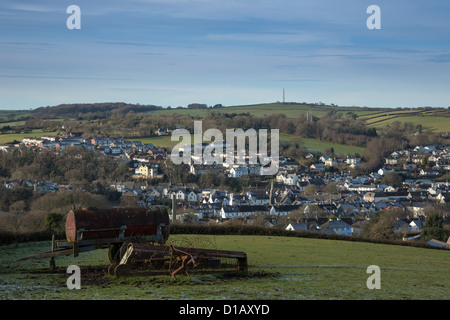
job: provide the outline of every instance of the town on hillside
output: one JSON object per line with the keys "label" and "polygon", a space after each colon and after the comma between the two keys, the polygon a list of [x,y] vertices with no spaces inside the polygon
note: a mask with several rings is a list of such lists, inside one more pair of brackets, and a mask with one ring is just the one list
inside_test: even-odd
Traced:
{"label": "town on hillside", "polygon": [[[25,138],[18,144],[0,147],[1,152],[9,152],[15,148],[24,147],[41,150],[53,150],[61,153],[68,147],[95,150],[116,160],[127,164],[132,172],[132,179],[125,181],[110,181],[110,188],[120,193],[124,197],[132,197],[140,207],[162,204],[175,205],[171,218],[177,222],[204,223],[228,223],[232,222],[271,227],[280,225],[287,230],[317,232],[354,236],[359,235],[363,227],[376,212],[396,212],[401,214],[395,226],[395,232],[413,235],[421,230],[427,214],[433,208],[443,208],[443,217],[446,224],[450,222],[449,208],[450,200],[450,181],[441,178],[450,172],[450,145],[426,145],[392,152],[383,159],[383,167],[366,175],[353,175],[351,169],[358,168],[362,158],[358,155],[340,157],[311,153],[307,155],[312,164],[306,167],[280,156],[278,174],[271,176],[259,176],[259,165],[208,164],[194,165],[184,165],[184,170],[195,177],[212,171],[215,175],[220,173],[231,179],[239,179],[243,177],[253,177],[256,183],[236,191],[229,188],[201,188],[195,183],[181,184],[162,179],[161,169],[170,161],[170,152],[165,148],[157,148],[151,144],[117,138],[85,138],[82,133],[68,132],[65,137],[47,136],[40,138]],[[3,186],[10,189],[24,182],[37,193],[44,194],[73,188],[69,185],[61,185],[52,181],[29,181],[5,180]],[[203,149],[209,144],[202,143]]]}

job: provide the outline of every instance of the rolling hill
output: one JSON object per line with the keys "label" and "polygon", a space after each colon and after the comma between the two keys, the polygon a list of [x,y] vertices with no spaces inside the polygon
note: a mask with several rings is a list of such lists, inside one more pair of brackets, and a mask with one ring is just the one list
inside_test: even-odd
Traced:
{"label": "rolling hill", "polygon": [[201,109],[190,109],[186,108],[172,109],[161,109],[153,112],[156,114],[182,114],[203,117],[209,112],[217,112],[231,114],[247,113],[256,116],[267,116],[273,114],[284,114],[288,118],[295,118],[308,115],[316,117],[351,116],[356,115],[355,117],[365,121],[368,126],[379,128],[383,128],[397,121],[402,122],[409,122],[422,125],[424,129],[428,129],[435,132],[446,132],[450,131],[450,109],[446,108],[427,108],[403,109],[356,107],[346,107],[299,103],[269,103],[262,104],[235,106]]}
{"label": "rolling hill", "polygon": [[[167,275],[159,276],[135,275],[118,279],[107,275],[108,265],[107,248],[84,253],[77,257],[60,257],[56,259],[57,271],[49,271],[48,259],[16,262],[21,257],[49,250],[50,241],[14,244],[2,247],[0,258],[0,299],[102,300],[107,299],[122,300],[135,299],[158,300],[198,300],[202,299],[221,300],[314,300],[318,299],[333,300],[398,300],[409,299],[432,300],[446,300],[450,293],[449,270],[450,264],[449,251],[404,246],[347,241],[274,236],[228,235],[213,236],[203,235],[171,235],[175,239],[187,237],[193,241],[208,241],[215,244],[218,249],[243,251],[247,253],[249,266],[249,276],[229,278],[204,274],[193,274],[190,279],[182,275],[175,281]],[[78,265],[81,270],[82,281],[81,290],[68,290],[66,286],[68,275],[65,269],[70,265]],[[373,265],[380,267],[381,288],[377,290],[367,288],[368,267]]]}

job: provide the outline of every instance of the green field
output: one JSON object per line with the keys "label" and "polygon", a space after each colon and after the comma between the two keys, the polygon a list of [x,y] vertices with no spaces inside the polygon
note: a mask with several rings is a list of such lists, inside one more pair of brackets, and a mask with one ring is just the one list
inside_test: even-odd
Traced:
{"label": "green field", "polygon": [[24,126],[26,121],[22,121],[24,120],[20,121],[5,122],[1,122],[0,124],[0,128],[4,126],[8,126],[12,127],[17,126]]}
{"label": "green field", "polygon": [[[302,238],[267,236],[198,236],[172,235],[170,239],[188,238],[193,242],[205,243],[206,239],[219,249],[246,251],[250,270],[248,276],[225,277],[193,273],[191,278],[181,274],[176,281],[165,275],[155,276],[137,275],[119,278],[107,275],[108,263],[106,249],[82,253],[76,258],[70,256],[56,258],[57,270],[53,272],[48,271],[49,260],[29,260],[17,262],[18,258],[50,250],[50,242],[38,242],[8,245],[0,247],[0,299],[101,300],[105,299],[124,300],[128,299],[169,300],[248,300],[296,300],[313,299],[363,300],[370,299],[399,300],[403,299],[446,300],[450,294],[450,251],[401,246],[336,240],[325,240]],[[66,286],[68,275],[65,271],[69,265],[78,265],[81,270],[81,290],[69,290]],[[366,269],[373,264],[380,268],[381,289],[368,289],[366,284],[369,276]]]}
{"label": "green field", "polygon": [[291,145],[295,145],[295,143],[300,142],[305,146],[308,151],[315,152],[323,152],[328,149],[332,147],[337,154],[352,155],[357,153],[361,156],[364,152],[365,148],[355,146],[339,144],[311,139],[302,138],[281,134],[280,135],[280,143],[287,143]]}
{"label": "green field", "polygon": [[230,114],[233,113],[248,113],[255,116],[265,116],[282,113],[288,118],[296,118],[300,116],[309,114],[318,117],[323,117],[333,113],[341,113],[345,114],[348,112],[354,112],[360,115],[362,115],[375,112],[372,110],[365,110],[361,108],[324,106],[314,106],[302,104],[267,103],[269,104],[261,104],[237,106],[232,106],[219,108],[205,109],[189,109],[185,108],[181,109],[161,110],[153,112],[155,114],[180,114],[204,117],[209,112],[217,112]]}
{"label": "green field", "polygon": [[422,116],[405,116],[403,117],[386,117],[381,121],[373,124],[373,120],[367,122],[369,126],[379,127],[383,127],[392,126],[393,123],[397,121],[404,122],[409,122],[413,123],[417,125],[422,125],[423,129],[428,129],[432,131],[441,132],[450,132],[450,117]]}
{"label": "green field", "polygon": [[263,104],[236,106],[208,109],[186,109],[188,108],[155,111],[154,114],[180,114],[203,117],[209,112],[234,113],[248,113],[255,116],[265,116],[282,113],[288,118],[295,118],[309,114],[319,118],[336,115],[341,115],[345,117],[349,112],[353,112],[362,120],[366,121],[367,125],[377,128],[381,128],[385,127],[394,121],[407,122],[411,122],[417,124],[422,124],[425,129],[438,132],[445,132],[450,131],[450,110],[446,109],[435,109],[431,110],[423,109],[414,109],[400,110],[385,108],[370,108],[325,106],[297,104],[267,103],[269,104]]}
{"label": "green field", "polygon": [[448,109],[430,110],[395,110],[387,112],[385,111],[364,115],[360,115],[360,119],[364,120],[368,126],[378,128],[384,128],[391,125],[395,122],[409,122],[418,125],[422,125],[423,129],[438,132],[446,132],[450,131],[450,112]]}
{"label": "green field", "polygon": [[160,136],[150,137],[136,138],[132,140],[135,141],[141,141],[141,142],[146,144],[148,143],[152,144],[157,147],[167,148],[171,148],[182,141],[171,141],[171,136],[169,135],[167,136]]}
{"label": "green field", "polygon": [[46,135],[54,135],[57,133],[55,132],[47,132],[40,129],[35,129],[30,133],[22,133],[4,134],[0,134],[0,144],[12,143],[15,140],[21,142],[23,138],[24,138],[28,137],[39,138]]}
{"label": "green field", "polygon": [[22,117],[26,117],[31,116],[31,112],[26,110],[0,110],[0,122],[13,121],[17,119]]}
{"label": "green field", "polygon": [[[294,145],[297,143],[302,143],[306,147],[308,151],[315,152],[322,152],[333,147],[336,153],[347,154],[351,155],[355,153],[362,155],[364,152],[365,148],[354,146],[325,142],[312,139],[308,139],[291,136],[283,134],[280,134],[280,144],[284,143],[290,145]],[[151,137],[141,138],[137,138],[134,140],[142,141],[142,143],[150,143],[158,147],[171,148],[180,142],[178,141],[171,141],[171,135],[167,136]]]}

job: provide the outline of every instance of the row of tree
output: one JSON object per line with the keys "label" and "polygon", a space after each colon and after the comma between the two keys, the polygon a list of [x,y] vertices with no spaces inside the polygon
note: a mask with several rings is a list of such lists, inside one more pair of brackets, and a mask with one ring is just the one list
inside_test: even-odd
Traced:
{"label": "row of tree", "polygon": [[0,152],[0,176],[6,179],[19,180],[29,180],[36,181],[43,180],[52,181],[62,184],[69,184],[77,186],[89,186],[95,181],[109,181],[125,180],[131,175],[127,164],[118,162],[110,157],[95,150],[88,150],[83,148],[71,147],[66,148],[63,152],[55,153],[54,150],[41,150],[29,148],[23,146],[21,147],[12,149],[8,152]]}
{"label": "row of tree", "polygon": [[47,119],[62,118],[91,119],[105,118],[110,117],[112,113],[117,112],[124,114],[131,112],[149,112],[162,109],[162,107],[151,105],[130,104],[121,102],[116,102],[114,103],[87,103],[65,104],[37,108],[32,111],[33,118]]}
{"label": "row of tree", "polygon": [[[390,240],[401,239],[404,235],[408,233],[408,229],[402,230],[396,230],[395,226],[398,220],[402,218],[402,214],[400,212],[390,211],[384,212],[376,212],[369,221],[363,228],[361,234],[362,237],[381,240]],[[436,211],[432,211],[427,214],[427,217],[420,232],[420,240],[426,242],[432,239],[440,241],[447,242],[450,236],[450,230],[448,225],[444,225],[444,221],[443,216]]]}

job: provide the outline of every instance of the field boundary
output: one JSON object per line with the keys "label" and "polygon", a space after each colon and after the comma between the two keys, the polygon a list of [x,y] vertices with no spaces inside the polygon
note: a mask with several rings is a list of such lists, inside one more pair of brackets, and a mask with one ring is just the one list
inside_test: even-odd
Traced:
{"label": "field boundary", "polygon": [[207,226],[174,224],[170,226],[170,234],[186,234],[209,235],[252,235],[269,236],[292,237],[331,240],[335,240],[381,244],[395,245],[433,249],[449,250],[447,249],[430,246],[423,242],[415,242],[399,240],[382,240],[365,238],[358,236],[351,236],[332,234],[327,234],[318,232],[300,231],[290,231],[275,227],[271,228],[251,226]]}
{"label": "field boundary", "polygon": [[[334,240],[380,244],[395,245],[424,248],[429,249],[448,250],[448,249],[431,246],[423,242],[415,242],[399,240],[383,240],[364,238],[357,236],[351,236],[303,231],[290,231],[279,228],[272,228],[252,226],[223,226],[201,225],[175,224],[170,225],[170,234],[213,235],[250,235],[263,236],[286,237],[292,237],[329,240]],[[16,234],[5,232],[0,232],[0,246],[17,243],[21,243],[41,241],[50,241],[52,237],[52,233],[48,231],[41,231],[32,233],[20,234]],[[65,234],[61,232],[55,234],[55,239],[60,240],[65,239]]]}

